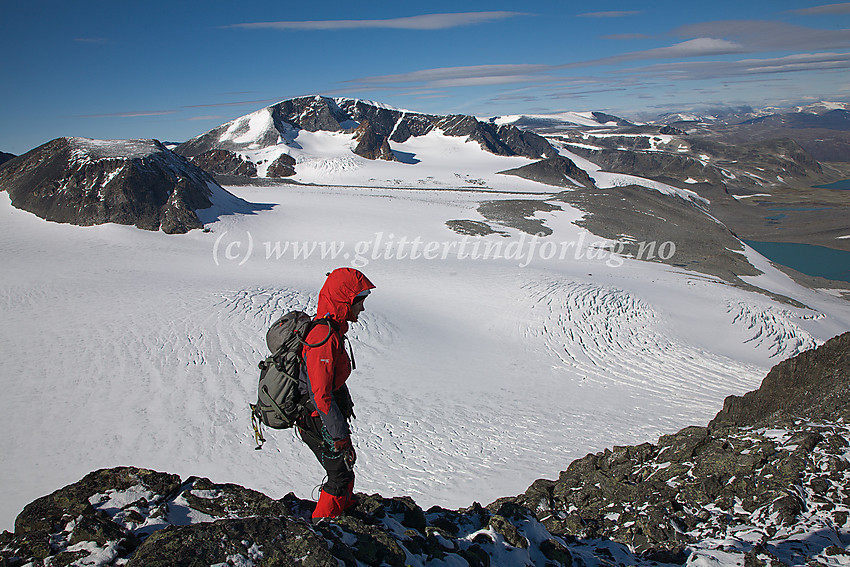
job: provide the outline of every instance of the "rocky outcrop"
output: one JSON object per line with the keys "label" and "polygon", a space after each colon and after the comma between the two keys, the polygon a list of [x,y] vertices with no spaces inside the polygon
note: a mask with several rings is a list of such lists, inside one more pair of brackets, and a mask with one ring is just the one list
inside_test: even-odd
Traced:
{"label": "rocky outcrop", "polygon": [[157,140],[118,140],[108,141],[79,138],[59,138],[11,160],[0,169],[0,189],[8,191],[14,206],[51,221],[88,226],[106,223],[131,224],[147,230],[161,230],[167,233],[183,233],[203,226],[195,211],[212,207],[213,191],[237,200],[222,189],[208,173],[168,150]]}
{"label": "rocky outcrop", "polygon": [[774,366],[764,380],[760,388],[741,397],[731,396],[726,399],[723,408],[708,426],[712,428],[731,427],[767,427],[784,426],[797,419],[805,419],[815,422],[823,420],[845,420],[850,424],[850,390],[847,386],[850,381],[850,334],[844,334],[829,341],[815,351],[808,351]]}
{"label": "rocky outcrop", "polygon": [[[709,427],[689,427],[673,435],[662,436],[657,443],[615,448],[574,461],[555,481],[539,480],[513,502],[532,508],[549,532],[560,537],[605,538],[621,543],[642,556],[664,562],[682,563],[689,553],[710,553],[710,542],[725,541],[724,550],[760,553],[765,549],[789,565],[834,552],[846,554],[850,503],[844,491],[850,478],[850,426],[847,422],[847,399],[850,383],[850,332],[812,351],[807,351],[773,368],[760,389],[741,398],[731,397]],[[795,535],[811,534],[802,544]]]}
{"label": "rocky outcrop", "polygon": [[390,148],[387,137],[376,133],[368,120],[363,120],[354,133],[354,140],[358,142],[353,151],[356,154],[371,160],[375,160],[398,161]]}
{"label": "rocky outcrop", "polygon": [[255,177],[257,173],[256,165],[249,160],[243,158],[233,152],[221,149],[212,149],[191,158],[189,161],[195,165],[214,175],[229,175]]}
{"label": "rocky outcrop", "polygon": [[723,184],[724,178],[717,169],[694,157],[680,154],[644,151],[604,150],[594,152],[588,157],[609,171],[625,173],[658,179],[673,179],[683,182],[689,179],[698,180],[703,183],[716,184]]}
{"label": "rocky outcrop", "polygon": [[424,512],[411,498],[360,494],[356,508],[337,520],[313,526],[309,519],[315,504],[289,494],[279,501],[233,484],[216,484],[204,478],[193,477],[183,480],[173,475],[142,469],[126,467],[100,470],[27,506],[16,521],[15,532],[0,534],[0,561],[4,566],[89,564],[143,567],[186,565],[241,565],[400,566],[431,562],[488,567],[493,557],[512,556],[526,564],[571,565],[572,557],[564,542],[548,535],[530,511],[510,503],[485,508],[479,505],[455,511],[434,507]]}
{"label": "rocky outcrop", "polygon": [[0,152],[0,166],[13,158],[16,157],[14,154],[4,152]]}
{"label": "rocky outcrop", "polygon": [[282,154],[272,162],[267,169],[266,176],[272,178],[280,178],[292,176],[296,173],[295,168],[296,160],[291,156],[287,154]]}
{"label": "rocky outcrop", "polygon": [[617,126],[624,127],[635,126],[632,122],[613,115],[601,112],[594,111],[591,114],[598,123],[605,125],[612,123],[616,124]]}
{"label": "rocky outcrop", "polygon": [[709,427],[689,427],[651,443],[610,449],[576,460],[555,480],[536,480],[524,494],[454,511],[435,506],[425,511],[409,498],[359,494],[356,507],[340,518],[313,525],[309,520],[314,504],[290,494],[278,500],[241,486],[129,467],[100,470],[27,506],[16,519],[14,533],[0,533],[0,566],[93,564],[144,567],[183,565],[249,565],[394,566],[438,564],[483,567],[495,565],[587,566],[633,565],[647,567],[664,564],[773,566],[846,563],[850,554],[850,500],[845,492],[850,480],[850,432],[846,399],[850,384],[849,332],[775,367],[757,392],[729,400]]}
{"label": "rocky outcrop", "polygon": [[558,155],[522,167],[500,172],[502,174],[513,175],[554,186],[561,187],[595,187],[593,179],[583,170],[577,167],[572,160]]}

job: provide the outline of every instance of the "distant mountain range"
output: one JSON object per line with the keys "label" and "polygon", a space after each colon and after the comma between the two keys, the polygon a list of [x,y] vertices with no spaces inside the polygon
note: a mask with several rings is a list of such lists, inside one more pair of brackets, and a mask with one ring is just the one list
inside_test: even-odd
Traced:
{"label": "distant mountain range", "polygon": [[482,119],[473,116],[424,114],[357,99],[311,96],[282,101],[221,125],[171,149],[155,141],[106,142],[63,137],[0,166],[0,190],[8,189],[14,205],[52,220],[87,225],[113,221],[176,233],[203,225],[195,211],[210,208],[209,186],[223,196],[221,184],[272,183],[489,190],[540,193],[548,185],[556,189],[601,188],[594,196],[567,198],[595,211],[593,226],[607,234],[631,233],[627,220],[604,205],[616,188],[635,185],[655,190],[660,182],[677,194],[703,196],[707,210],[741,237],[756,240],[783,239],[842,248],[850,247],[845,220],[850,208],[840,194],[818,192],[811,187],[850,177],[849,104],[825,102],[787,109],[754,109],[747,107],[692,114],[671,114],[639,123],[601,112],[567,112],[547,115],[525,114]]}

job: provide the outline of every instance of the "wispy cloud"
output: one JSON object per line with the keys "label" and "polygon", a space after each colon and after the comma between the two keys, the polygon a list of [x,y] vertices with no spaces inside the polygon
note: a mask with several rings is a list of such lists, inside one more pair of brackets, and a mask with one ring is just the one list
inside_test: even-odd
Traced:
{"label": "wispy cloud", "polygon": [[649,39],[653,37],[649,35],[641,33],[624,33],[622,34],[612,34],[604,35],[600,36],[600,39],[604,39],[622,41],[634,40],[645,39]]}
{"label": "wispy cloud", "polygon": [[515,17],[529,15],[525,13],[506,11],[488,11],[486,12],[475,12],[430,14],[397,18],[373,20],[332,20],[310,21],[282,21],[235,24],[223,27],[229,28],[303,30],[305,31],[376,28],[415,30],[438,30],[480,24]]}
{"label": "wispy cloud", "polygon": [[486,65],[453,67],[428,69],[399,74],[366,77],[347,81],[365,86],[417,84],[435,88],[454,86],[466,86],[486,84],[496,84],[517,82],[552,69],[551,65],[533,64],[507,64],[503,65]]}
{"label": "wispy cloud", "polygon": [[111,42],[107,38],[97,37],[92,37],[90,38],[74,38],[73,41],[78,43],[97,44],[107,44]]}
{"label": "wispy cloud", "polygon": [[850,30],[843,29],[837,30],[811,28],[780,22],[756,20],[734,20],[707,22],[683,26],[674,30],[672,34],[681,37],[717,37],[738,42],[749,52],[812,50],[824,50],[844,48],[850,48]]}
{"label": "wispy cloud", "polygon": [[800,15],[827,15],[850,14],[850,3],[837,3],[833,4],[827,4],[803,9],[789,10],[788,13],[794,13]]}
{"label": "wispy cloud", "polygon": [[664,47],[625,53],[620,55],[566,64],[559,67],[565,68],[584,67],[588,66],[617,64],[626,62],[653,59],[673,59],[723,55],[744,53],[748,50],[742,45],[733,41],[709,37],[700,37]]}
{"label": "wispy cloud", "polygon": [[631,16],[636,15],[641,13],[641,11],[602,11],[598,12],[589,12],[576,15],[579,17],[600,18],[615,18]]}
{"label": "wispy cloud", "polygon": [[744,59],[735,61],[683,62],[666,63],[619,71],[623,74],[666,77],[678,80],[695,80],[720,79],[740,76],[749,77],[757,75],[783,74],[787,73],[844,69],[850,69],[850,53],[806,53],[766,59]]}
{"label": "wispy cloud", "polygon": [[[665,75],[668,80],[675,74],[679,79],[736,77],[748,73],[763,75],[817,70],[844,69],[849,55],[834,53],[835,49],[850,48],[850,30],[826,30],[768,21],[718,21],[683,26],[672,31],[672,35],[690,39],[664,47],[628,52],[603,58],[559,64],[516,64],[449,67],[418,70],[407,73],[366,77],[350,80],[345,83],[358,88],[445,88],[490,85],[530,84],[543,85],[562,84],[572,79],[564,73],[571,69],[618,65],[642,61],[667,60],[672,62],[647,67],[622,69],[619,73],[636,76],[651,74]],[[742,59],[730,61],[697,61],[709,57],[772,52],[808,51],[775,59]],[[828,51],[821,54],[813,52]]]}
{"label": "wispy cloud", "polygon": [[264,105],[273,104],[285,99],[285,97],[278,97],[280,98],[268,99],[260,99],[216,103],[212,103],[189,105],[182,106],[181,108],[189,109],[194,108],[206,108],[227,107],[234,106],[257,105]]}
{"label": "wispy cloud", "polygon": [[167,115],[176,113],[176,110],[156,110],[154,111],[137,111],[127,112],[107,113],[101,114],[81,115],[75,116],[78,118],[130,118],[143,117]]}
{"label": "wispy cloud", "polygon": [[721,55],[745,52],[744,48],[739,44],[722,39],[698,38],[666,47],[627,53],[606,58],[556,65],[534,64],[513,64],[468,66],[437,68],[414,71],[407,73],[365,77],[346,81],[346,83],[365,88],[395,86],[416,86],[420,88],[443,88],[526,83],[544,83],[561,82],[572,79],[558,75],[557,72],[568,69],[601,65],[611,65],[625,62],[655,59],[667,59],[688,58],[711,55]]}

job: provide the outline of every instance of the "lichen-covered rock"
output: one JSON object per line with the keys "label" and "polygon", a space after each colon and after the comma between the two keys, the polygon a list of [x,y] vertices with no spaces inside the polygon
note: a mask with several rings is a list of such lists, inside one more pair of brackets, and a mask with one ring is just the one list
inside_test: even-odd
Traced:
{"label": "lichen-covered rock", "polygon": [[850,420],[850,388],[846,387],[850,379],[850,332],[830,340],[816,350],[811,350],[777,364],[768,374],[759,389],[741,396],[730,396],[725,400],[723,408],[710,424],[713,429],[731,426],[779,425],[802,418],[814,420],[825,419],[841,419]]}

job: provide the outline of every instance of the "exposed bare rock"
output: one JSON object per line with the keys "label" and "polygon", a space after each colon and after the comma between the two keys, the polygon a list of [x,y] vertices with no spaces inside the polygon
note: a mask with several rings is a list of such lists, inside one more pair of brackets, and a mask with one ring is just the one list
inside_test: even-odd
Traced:
{"label": "exposed bare rock", "polygon": [[268,166],[266,177],[279,178],[292,176],[296,173],[295,168],[296,160],[291,156],[287,154],[282,154]]}
{"label": "exposed bare rock", "polygon": [[577,167],[573,161],[567,158],[557,155],[522,167],[500,172],[501,174],[512,175],[559,187],[595,187],[593,179],[583,170]]}
{"label": "exposed bare rock", "polygon": [[376,133],[368,120],[364,120],[354,132],[354,138],[358,143],[353,151],[356,154],[371,160],[379,159],[389,161],[398,161],[390,148],[387,137]]}
{"label": "exposed bare rock", "polygon": [[46,220],[87,226],[106,223],[131,224],[147,230],[162,230],[167,233],[183,233],[202,226],[196,211],[211,208],[215,194],[235,204],[248,205],[220,187],[208,173],[167,149],[157,140],[94,140],[82,138],[58,138],[8,162],[0,170],[0,189],[9,192],[13,206],[33,213]]}
{"label": "exposed bare rock", "polygon": [[230,175],[254,177],[257,173],[256,165],[250,161],[243,158],[231,151],[220,149],[212,149],[191,158],[190,162],[204,170],[214,175]]}

